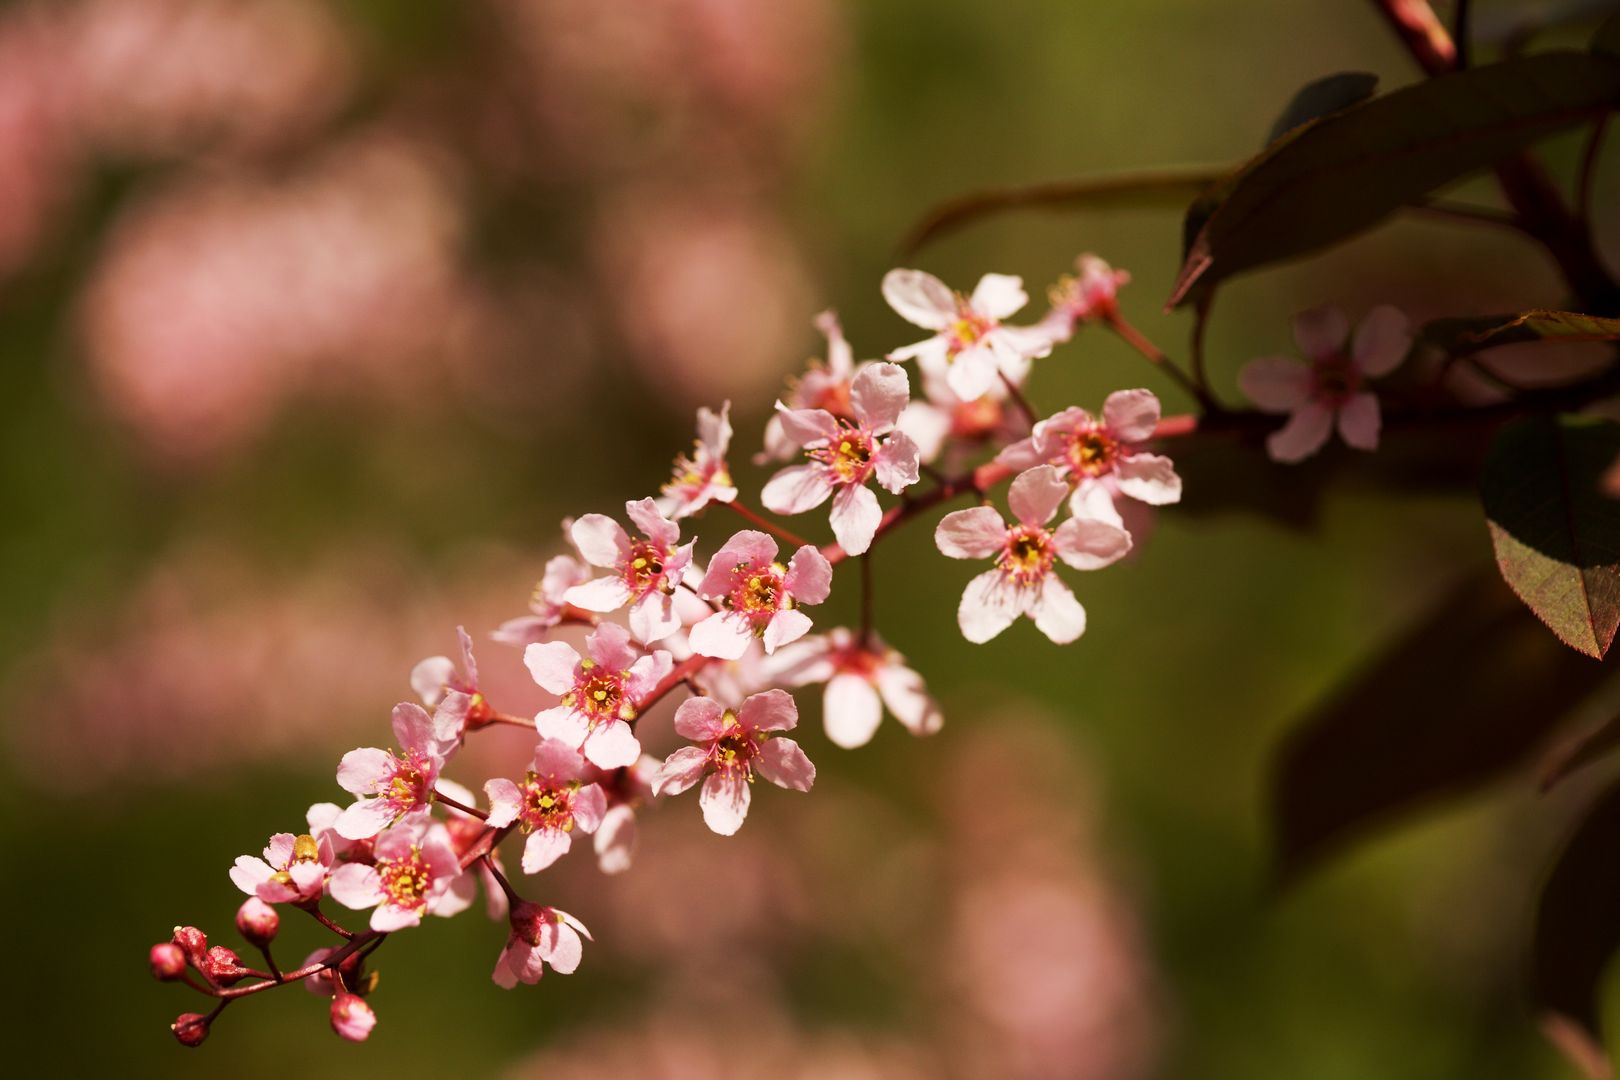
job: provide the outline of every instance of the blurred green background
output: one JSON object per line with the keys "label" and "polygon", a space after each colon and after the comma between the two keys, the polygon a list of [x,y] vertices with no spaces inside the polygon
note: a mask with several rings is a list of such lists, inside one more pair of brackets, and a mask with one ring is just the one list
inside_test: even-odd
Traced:
{"label": "blurred green background", "polygon": [[[0,57],[31,57],[59,75],[49,91],[0,73],[0,139],[20,176],[0,177],[0,256],[1,429],[0,654],[8,705],[1,800],[14,989],[6,1029],[19,1076],[115,1068],[134,1075],[566,1074],[606,1046],[629,1074],[730,1075],[960,1075],[1383,1078],[1569,1076],[1520,1006],[1518,979],[1530,891],[1583,784],[1541,800],[1525,777],[1365,845],[1283,896],[1269,892],[1264,800],[1267,761],[1291,723],[1490,550],[1470,496],[1330,491],[1311,529],[1220,511],[1219,492],[1162,513],[1140,556],[1105,573],[1069,576],[1092,621],[1080,643],[1057,649],[1023,623],[983,648],[960,639],[953,610],[971,569],[935,556],[923,527],[878,549],[878,624],[944,702],[945,730],[921,743],[888,722],[868,749],[840,752],[819,732],[818,694],[802,691],[803,742],[821,772],[810,799],[765,790],[736,845],[696,830],[691,800],[655,809],[680,857],[646,858],[626,877],[600,878],[585,853],[528,888],[598,930],[579,973],[506,994],[488,980],[503,934],[475,912],[390,941],[379,954],[378,1029],[363,1048],[330,1036],[321,1002],[292,989],[234,1007],[200,1051],[178,1049],[165,1026],[194,996],[149,980],[143,950],[184,921],[233,946],[230,862],[338,791],[330,776],[341,751],[381,740],[412,663],[520,612],[563,518],[649,494],[690,436],[691,407],[734,397],[745,493],[765,475],[748,467],[773,392],[821,347],[809,318],[836,306],[861,357],[914,339],[877,293],[903,232],[934,202],[972,188],[1096,172],[1241,160],[1299,84],[1339,69],[1373,70],[1396,86],[1414,73],[1364,2],[1149,0],[1133,4],[682,0],[634,5],[350,1],[209,39],[188,20],[239,17],[258,5],[154,3],[155,31],[113,3],[0,7]],[[1396,303],[1419,317],[1558,302],[1557,286],[1533,248],[1446,224],[1403,222],[1321,259],[1238,281],[1224,293],[1209,336],[1212,371],[1228,397],[1245,358],[1290,350],[1288,315],[1308,305]],[[926,249],[914,261],[965,289],[985,270],[1024,274],[1034,295],[1086,249],[1133,273],[1123,310],[1174,355],[1185,353],[1186,318],[1159,313],[1177,264],[1176,212],[1005,216]],[[1190,404],[1116,340],[1087,332],[1038,368],[1028,391],[1044,413],[1144,384],[1181,412]],[[1074,986],[1049,967],[1030,973],[960,935],[981,924],[1062,952],[1075,926],[1046,926],[1021,899],[1024,848],[1031,868],[1100,920]],[[1053,1050],[975,998],[999,978],[1057,1006]],[[331,258],[312,288],[355,287],[318,312],[267,267]],[[383,176],[319,164],[373,138],[385,141]],[[233,97],[232,80],[279,67],[317,74]],[[1261,475],[1281,490],[1333,477],[1331,461]],[[485,677],[523,683],[515,653],[484,642]],[[633,930],[667,901],[694,932]],[[304,199],[317,206],[313,241],[283,250]],[[279,948],[286,965],[319,939],[298,925]],[[853,616],[854,583],[842,575],[828,618]],[[1608,198],[1599,223],[1612,256],[1620,223]],[[371,259],[360,243],[425,234]],[[697,526],[710,547],[734,526],[722,517]],[[311,336],[265,346],[285,323]],[[229,137],[262,113],[268,134]],[[419,156],[398,181],[398,145]]]}

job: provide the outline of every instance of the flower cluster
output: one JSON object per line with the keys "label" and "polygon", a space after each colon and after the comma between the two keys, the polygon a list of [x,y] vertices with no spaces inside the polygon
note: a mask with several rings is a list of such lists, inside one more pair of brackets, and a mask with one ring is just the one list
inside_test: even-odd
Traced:
{"label": "flower cluster", "polygon": [[[505,713],[484,694],[471,636],[458,627],[458,657],[434,656],[417,663],[408,680],[417,698],[393,708],[394,747],[352,749],[334,774],[353,802],[311,806],[302,831],[273,834],[261,855],[239,856],[229,877],[248,896],[236,918],[244,938],[264,955],[260,970],[186,926],[151,951],[156,976],[184,981],[220,1001],[213,1014],[186,1014],[173,1024],[178,1040],[195,1047],[229,1001],[297,981],[329,1000],[333,1030],[356,1042],[372,1032],[372,954],[388,935],[470,909],[482,889],[488,915],[508,925],[494,960],[493,981],[506,988],[577,968],[589,933],[578,918],[520,895],[501,858],[501,844],[520,835],[522,875],[541,875],[573,851],[575,836],[589,836],[599,869],[614,875],[633,868],[639,812],[695,788],[702,819],[715,834],[733,835],[745,824],[756,780],[808,793],[817,769],[794,737],[800,711],[791,690],[820,685],[823,727],[833,745],[852,749],[873,739],[885,710],[916,736],[939,731],[943,716],[919,673],[876,632],[868,551],[891,530],[952,499],[973,495],[979,504],[943,514],[933,532],[939,554],[985,564],[964,586],[957,621],[968,642],[987,643],[1024,615],[1052,642],[1071,643],[1085,631],[1087,614],[1058,569],[1101,570],[1130,554],[1151,509],[1179,502],[1183,483],[1160,446],[1169,426],[1152,391],[1126,388],[1108,395],[1096,413],[1074,404],[1041,418],[1025,393],[1033,368],[1090,322],[1136,337],[1120,315],[1117,292],[1129,276],[1088,255],[1051,291],[1051,310],[1027,326],[1009,322],[1029,301],[1019,277],[989,273],[966,296],[921,270],[890,271],[881,291],[897,314],[933,335],[879,359],[860,362],[831,312],[816,320],[829,345],[776,403],[754,463],[778,468],[759,490],[763,511],[790,518],[830,504],[830,542],[810,543],[744,500],[732,474],[730,405],[698,411],[698,439],[656,495],[625,502],[623,517],[591,512],[564,523],[563,550],[548,562],[525,613],[488,636],[515,649],[548,703],[531,717]],[[1271,449],[1290,460],[1321,445],[1332,415],[1351,444],[1368,447],[1376,436],[1377,406],[1362,379],[1387,372],[1405,346],[1403,321],[1380,308],[1350,342],[1342,317],[1302,316],[1299,339],[1316,366],[1259,360],[1243,381],[1260,406],[1295,413]],[[529,730],[533,750],[505,774],[464,786],[447,776],[467,738],[492,725]],[[280,969],[271,955],[283,908],[305,912],[339,938],[292,969]],[[859,624],[816,627],[841,563],[859,559]],[[643,740],[667,741],[664,725],[644,726],[666,698],[680,694],[668,727],[687,744],[660,758],[644,753]],[[691,530],[729,513],[736,527],[709,532],[707,548]],[[361,930],[338,924],[337,908],[367,913]],[[991,496],[1005,482],[1008,520]]]}

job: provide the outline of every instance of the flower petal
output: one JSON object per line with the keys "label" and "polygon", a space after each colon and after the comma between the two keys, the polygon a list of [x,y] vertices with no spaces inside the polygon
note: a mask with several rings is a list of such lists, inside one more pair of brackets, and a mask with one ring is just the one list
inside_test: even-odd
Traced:
{"label": "flower petal", "polygon": [[565,642],[530,643],[524,650],[524,662],[535,682],[548,692],[559,696],[565,694],[573,687],[575,680],[575,671],[581,659],[577,651]]}
{"label": "flower petal", "polygon": [[1008,529],[1000,514],[991,506],[978,506],[948,514],[936,526],[935,543],[939,551],[949,557],[960,559],[979,559],[991,557],[999,552],[1005,542]]}
{"label": "flower petal", "polygon": [[708,752],[701,747],[689,746],[678,749],[668,757],[653,778],[652,783],[656,796],[675,795],[685,791],[698,782],[706,770],[708,762]]}
{"label": "flower petal", "polygon": [[360,748],[347,752],[341,760],[336,775],[337,783],[346,790],[355,794],[371,794],[390,772],[392,759],[390,753],[377,748]]}
{"label": "flower petal", "polygon": [[945,327],[957,316],[956,298],[945,284],[933,275],[915,269],[893,269],[885,275],[882,282],[882,294],[891,307],[903,318],[917,326],[935,330]]}
{"label": "flower petal", "polygon": [[846,553],[853,556],[862,554],[868,550],[883,516],[883,512],[874,493],[864,485],[850,485],[842,488],[834,498],[830,518],[830,523],[835,537]]}
{"label": "flower petal", "polygon": [[486,824],[499,828],[510,824],[517,819],[521,806],[521,792],[513,781],[503,778],[493,778],[485,782],[484,789],[490,807]]}
{"label": "flower petal", "polygon": [[898,430],[890,435],[878,449],[873,459],[874,473],[879,483],[891,493],[898,494],[906,488],[919,482],[921,451],[910,435]]}
{"label": "flower petal", "polygon": [[898,663],[893,663],[880,668],[876,675],[878,689],[887,708],[913,735],[929,735],[941,729],[943,719],[939,706],[926,691],[923,679],[915,670]]}
{"label": "flower petal", "polygon": [[724,612],[711,615],[693,626],[689,633],[689,645],[696,654],[722,660],[737,660],[743,656],[754,637],[751,626],[746,618],[734,612]]}
{"label": "flower petal", "polygon": [[788,467],[779,471],[766,483],[761,492],[761,500],[766,508],[777,514],[792,515],[805,512],[823,504],[833,492],[833,486],[823,466],[806,464]]}
{"label": "flower petal", "polygon": [[1158,397],[1144,388],[1113,392],[1105,401],[1102,412],[1104,423],[1116,439],[1131,443],[1140,442],[1152,437],[1161,415],[1161,408]]}
{"label": "flower petal", "polygon": [[571,845],[571,835],[558,828],[544,827],[530,834],[525,844],[521,862],[523,872],[529,874],[537,873],[551,866],[568,851]]}
{"label": "flower petal", "polygon": [[1116,476],[1120,491],[1127,496],[1152,505],[1166,505],[1179,502],[1182,492],[1181,480],[1169,457],[1138,452],[1116,462]]}
{"label": "flower petal", "polygon": [[1069,518],[1054,532],[1052,541],[1054,550],[1067,565],[1082,570],[1098,569],[1112,564],[1127,555],[1131,548],[1131,535],[1120,527],[1095,519]]}
{"label": "flower petal", "polygon": [[909,401],[909,379],[904,369],[894,363],[880,362],[867,365],[855,376],[851,384],[851,404],[857,420],[864,429],[880,433],[893,427]]}
{"label": "flower petal", "polygon": [[1333,410],[1312,400],[1294,411],[1284,427],[1268,436],[1266,445],[1269,456],[1278,463],[1296,463],[1316,453],[1327,441],[1333,427]]}
{"label": "flower petal", "polygon": [[784,586],[799,604],[818,605],[826,600],[830,592],[832,576],[832,566],[815,546],[806,545],[799,548],[789,561],[788,568],[783,580]]}
{"label": "flower petal", "polygon": [[725,708],[720,702],[708,697],[693,697],[686,700],[677,708],[673,721],[674,730],[684,738],[697,742],[710,741],[721,736]]}
{"label": "flower petal", "polygon": [[616,874],[624,872],[631,868],[637,837],[636,814],[630,806],[622,804],[608,809],[595,835],[594,846],[600,871],[605,874]]}
{"label": "flower petal", "polygon": [[813,786],[816,774],[815,767],[795,740],[787,738],[770,738],[760,748],[760,756],[756,764],[758,773],[778,786],[791,790],[806,792]]}
{"label": "flower petal", "polygon": [[770,654],[778,648],[802,637],[812,628],[812,622],[808,616],[795,609],[785,609],[776,613],[766,626],[762,639],[766,653]]}
{"label": "flower petal", "polygon": [[750,787],[741,775],[730,774],[711,774],[705,781],[700,792],[700,804],[705,823],[714,833],[727,836],[734,835],[745,820],[750,802]]}
{"label": "flower petal", "polygon": [[447,686],[451,684],[456,674],[454,662],[445,656],[433,656],[420,661],[413,669],[410,676],[410,684],[413,690],[424,703],[429,706],[435,705],[442,697]]}
{"label": "flower petal", "polygon": [[1305,355],[1313,361],[1334,356],[1344,348],[1349,332],[1348,322],[1342,310],[1335,307],[1324,306],[1301,312],[1294,317],[1293,326],[1295,340]]}
{"label": "flower petal", "polygon": [[1018,475],[1010,484],[1008,496],[1009,506],[1016,518],[1026,526],[1041,526],[1050,519],[1068,496],[1070,488],[1053,465],[1039,465]]}
{"label": "flower petal", "polygon": [[749,731],[774,731],[791,730],[796,726],[798,719],[797,705],[791,694],[781,689],[772,689],[749,696],[738,710],[738,719]]}
{"label": "flower petal", "polygon": [[565,602],[588,611],[604,613],[616,611],[631,599],[631,591],[622,578],[617,576],[604,576],[583,584],[571,587],[563,595]]}
{"label": "flower petal", "polygon": [[964,401],[974,401],[987,393],[996,385],[999,370],[995,356],[990,349],[981,346],[965,350],[952,359],[945,379],[951,391]]}
{"label": "flower petal", "polygon": [[1365,451],[1376,451],[1379,441],[1381,422],[1381,415],[1378,400],[1374,394],[1363,392],[1354,395],[1340,407],[1337,417],[1337,424],[1340,435],[1347,444],[1354,448]]}
{"label": "flower petal", "polygon": [[1086,613],[1065,583],[1054,574],[1046,577],[1030,610],[1037,628],[1056,644],[1066,644],[1077,639],[1086,629]]}
{"label": "flower petal", "polygon": [[1357,327],[1351,347],[1352,360],[1364,375],[1375,378],[1384,376],[1396,369],[1404,359],[1411,346],[1412,336],[1407,316],[1399,309],[1389,305],[1381,305],[1371,310]]}
{"label": "flower petal", "polygon": [[585,739],[582,748],[584,756],[593,764],[602,769],[612,769],[626,767],[635,763],[640,757],[641,747],[628,723],[617,720],[599,724]]}
{"label": "flower petal", "polygon": [[377,905],[383,898],[380,877],[373,867],[357,863],[347,863],[334,870],[328,881],[328,893],[338,902],[354,910],[360,910]]}
{"label": "flower petal", "polygon": [[967,586],[960,602],[958,612],[959,627],[967,640],[974,643],[984,643],[994,638],[1007,628],[1020,614],[1021,602],[1015,588],[1007,583],[999,570],[989,570],[975,577]]}
{"label": "flower petal", "polygon": [[1013,315],[1028,303],[1028,295],[1022,285],[1021,277],[996,273],[987,273],[980,278],[968,302],[976,313],[999,320]]}
{"label": "flower petal", "polygon": [[881,721],[882,705],[877,689],[864,677],[849,672],[835,676],[827,682],[824,697],[824,726],[829,739],[840,748],[851,749],[864,745],[870,741]]}
{"label": "flower petal", "polygon": [[1239,371],[1239,385],[1245,396],[1261,411],[1276,413],[1292,412],[1309,399],[1313,383],[1313,378],[1310,366],[1290,357],[1267,357],[1250,361]]}

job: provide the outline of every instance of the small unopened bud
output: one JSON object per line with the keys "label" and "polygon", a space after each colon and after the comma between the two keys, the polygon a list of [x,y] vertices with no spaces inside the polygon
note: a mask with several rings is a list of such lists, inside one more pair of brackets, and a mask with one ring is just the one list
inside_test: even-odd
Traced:
{"label": "small unopened bud", "polygon": [[177,1040],[184,1046],[193,1047],[201,1045],[209,1035],[209,1020],[205,1015],[194,1013],[186,1013],[179,1016],[170,1026]]}
{"label": "small unopened bud", "polygon": [[277,935],[279,928],[279,915],[274,907],[255,896],[248,899],[242,904],[236,915],[236,925],[243,938],[251,944],[261,948],[268,945]]}
{"label": "small unopened bud", "polygon": [[229,986],[245,977],[247,973],[241,966],[238,955],[231,949],[221,946],[216,946],[209,949],[198,967],[206,975],[220,985]]}
{"label": "small unopened bud", "polygon": [[340,992],[333,999],[330,1012],[332,1026],[335,1032],[345,1039],[357,1042],[365,1041],[376,1024],[376,1017],[370,1006],[359,996],[346,992]]}
{"label": "small unopened bud", "polygon": [[153,976],[158,980],[167,981],[177,979],[185,972],[187,965],[185,953],[179,946],[170,941],[153,945],[150,952],[150,963]]}
{"label": "small unopened bud", "polygon": [[188,926],[177,926],[170,941],[182,949],[191,964],[201,967],[208,949],[206,934],[196,928]]}

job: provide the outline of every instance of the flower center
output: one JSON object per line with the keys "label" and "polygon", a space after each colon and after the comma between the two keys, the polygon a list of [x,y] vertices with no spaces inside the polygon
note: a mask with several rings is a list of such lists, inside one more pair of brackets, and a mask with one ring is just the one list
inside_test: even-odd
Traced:
{"label": "flower center", "polygon": [[873,438],[859,429],[841,427],[839,436],[822,447],[806,450],[806,456],[823,464],[831,471],[835,482],[847,484],[863,483],[871,471],[874,452]]}
{"label": "flower center", "polygon": [[752,763],[759,753],[759,744],[742,726],[734,713],[728,709],[722,719],[722,734],[716,741],[711,751],[711,759],[717,771],[726,775],[740,774],[752,780]]}
{"label": "flower center", "polygon": [[432,875],[423,858],[419,847],[413,844],[408,853],[395,859],[379,859],[376,866],[382,889],[390,905],[419,913],[426,908],[426,896],[432,881]]}
{"label": "flower center", "polygon": [[1119,444],[1101,430],[1077,432],[1068,447],[1067,457],[1072,470],[1078,475],[1095,477],[1112,471],[1119,452]]}
{"label": "flower center", "polygon": [[1361,379],[1360,373],[1348,356],[1336,355],[1330,358],[1318,361],[1313,368],[1314,396],[1325,403],[1334,406],[1342,404],[1359,391]]}
{"label": "flower center", "polygon": [[555,829],[570,833],[573,828],[572,799],[576,785],[557,787],[543,780],[534,771],[529,771],[524,778],[520,825],[525,833],[540,829]]}
{"label": "flower center", "polygon": [[393,758],[391,779],[378,792],[379,797],[386,801],[397,814],[403,814],[426,803],[429,784],[427,777],[431,770],[430,763],[421,751],[412,749],[402,758]]}
{"label": "flower center", "polygon": [[983,317],[962,306],[959,311],[959,316],[947,329],[947,347],[949,355],[953,356],[979,343],[994,327],[993,321]]}
{"label": "flower center", "polygon": [[1050,569],[1054,556],[1051,546],[1049,534],[1042,528],[1035,526],[1023,526],[1011,531],[998,561],[1003,573],[1016,584],[1026,585],[1041,580]]}
{"label": "flower center", "polygon": [[309,834],[300,834],[295,838],[292,859],[292,863],[316,862],[319,857],[319,847],[317,841]]}
{"label": "flower center", "polygon": [[639,542],[633,546],[623,572],[625,583],[640,594],[661,586],[665,567],[665,551],[651,542]]}
{"label": "flower center", "polygon": [[999,429],[1002,423],[1003,411],[1002,404],[987,394],[972,401],[959,403],[954,407],[951,418],[951,433],[954,437],[973,439],[986,437]]}
{"label": "flower center", "polygon": [[600,670],[595,662],[587,659],[581,662],[581,670],[575,689],[563,698],[563,704],[574,709],[590,718],[592,723],[617,719],[630,720],[635,718],[636,711],[633,703],[625,699],[624,688],[625,673]]}

